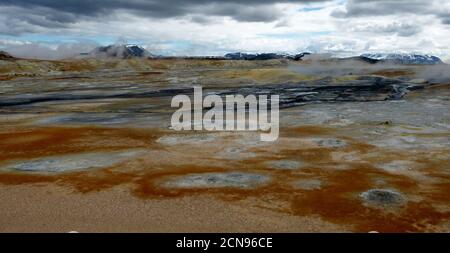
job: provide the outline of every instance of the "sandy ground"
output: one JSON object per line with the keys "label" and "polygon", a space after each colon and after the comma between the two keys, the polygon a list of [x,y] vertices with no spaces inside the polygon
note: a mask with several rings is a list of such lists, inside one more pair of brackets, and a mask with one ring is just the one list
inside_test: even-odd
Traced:
{"label": "sandy ground", "polygon": [[0,232],[67,232],[71,231],[86,232],[269,232],[318,232],[322,231],[337,232],[343,232],[348,231],[345,227],[332,224],[313,217],[299,217],[271,211],[263,208],[243,206],[238,202],[232,204],[207,195],[202,195],[160,200],[144,200],[131,196],[125,187],[117,187],[104,191],[85,194],[73,193],[67,188],[51,185],[20,185],[16,186],[0,186]]}

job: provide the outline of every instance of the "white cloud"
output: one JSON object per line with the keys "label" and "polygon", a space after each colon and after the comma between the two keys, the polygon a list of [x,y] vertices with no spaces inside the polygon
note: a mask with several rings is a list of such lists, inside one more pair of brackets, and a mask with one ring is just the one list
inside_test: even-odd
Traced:
{"label": "white cloud", "polygon": [[[309,4],[295,3],[284,3],[264,7],[266,22],[249,22],[217,13],[207,16],[194,13],[189,15],[164,19],[149,18],[123,10],[117,10],[112,14],[99,20],[94,18],[83,19],[56,29],[39,27],[38,33],[49,35],[69,35],[84,38],[95,38],[106,36],[111,38],[124,37],[131,41],[138,41],[156,54],[183,55],[220,55],[226,52],[237,51],[260,52],[284,52],[295,53],[308,50],[320,53],[329,53],[342,56],[353,55],[369,51],[396,52],[412,52],[433,54],[450,61],[450,26],[443,23],[441,17],[445,11],[450,9],[448,1],[436,0],[422,11],[412,12],[414,6],[384,13],[379,9],[373,16],[360,6],[373,5],[375,1],[351,1],[350,4],[354,4],[351,17],[340,18],[332,15],[338,12],[349,14],[349,7],[344,2],[335,0]],[[426,1],[414,0],[415,6],[423,6]],[[403,6],[407,1],[399,1],[395,6]],[[272,7],[276,16],[269,15]],[[263,17],[254,16],[256,20]]]}

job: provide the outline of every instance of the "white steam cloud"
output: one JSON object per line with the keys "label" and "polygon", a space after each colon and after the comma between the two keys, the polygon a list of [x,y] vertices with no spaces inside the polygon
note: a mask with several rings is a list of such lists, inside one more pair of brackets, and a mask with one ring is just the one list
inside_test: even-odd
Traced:
{"label": "white steam cloud", "polygon": [[82,53],[86,53],[91,51],[98,46],[98,44],[91,42],[62,43],[57,45],[35,42],[16,43],[4,42],[0,42],[0,50],[6,51],[14,57],[32,59],[53,60],[57,60],[79,56]]}

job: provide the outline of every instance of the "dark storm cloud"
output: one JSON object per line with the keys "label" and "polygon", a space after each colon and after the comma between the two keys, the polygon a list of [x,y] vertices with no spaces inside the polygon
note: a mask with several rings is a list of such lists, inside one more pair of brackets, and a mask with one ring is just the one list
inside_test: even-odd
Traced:
{"label": "dark storm cloud", "polygon": [[[98,0],[94,1],[90,0],[67,0],[63,1],[47,0],[0,0],[0,9],[8,7],[17,11],[4,14],[10,17],[14,17],[30,24],[49,28],[58,27],[65,24],[75,23],[80,19],[99,19],[116,11],[124,11],[137,15],[150,18],[168,18],[184,16],[190,14],[209,16],[228,16],[238,21],[259,22],[275,21],[281,14],[270,8],[276,3],[295,3],[328,1],[326,0],[230,0],[226,1],[220,0]],[[40,19],[33,16],[41,16],[44,18]]]}
{"label": "dark storm cloud", "polygon": [[443,24],[445,24],[450,25],[450,13],[442,13],[444,14],[440,14],[439,17],[440,17]]}
{"label": "dark storm cloud", "polygon": [[73,19],[73,15],[69,14],[57,13],[49,13],[47,17],[42,14],[46,13],[38,9],[37,9],[32,12],[25,12],[22,8],[12,7],[0,8],[0,33],[11,35],[17,35],[23,33],[29,33],[39,31],[43,27],[62,28],[67,26]]}
{"label": "dark storm cloud", "polygon": [[341,17],[353,17],[366,16],[383,15],[387,15],[401,13],[411,13],[415,14],[420,13],[429,12],[430,4],[431,1],[417,0],[353,0],[349,0],[346,5],[346,9],[345,12],[335,12],[334,15]]}
{"label": "dark storm cloud", "polygon": [[220,16],[226,16],[233,17],[236,21],[251,22],[269,22],[274,21],[278,19],[282,16],[282,13],[271,5],[267,5],[243,6],[241,4],[231,3],[224,3],[219,5],[215,4],[210,4],[202,7],[198,12],[203,12],[209,15]]}
{"label": "dark storm cloud", "polygon": [[442,20],[443,24],[447,22],[445,16],[449,17],[450,13],[443,13],[444,10],[441,9],[438,2],[434,0],[348,0],[345,6],[345,11],[339,10],[332,13],[332,16],[339,18],[364,17],[365,16],[378,16],[398,14],[409,14],[430,15],[434,15]]}

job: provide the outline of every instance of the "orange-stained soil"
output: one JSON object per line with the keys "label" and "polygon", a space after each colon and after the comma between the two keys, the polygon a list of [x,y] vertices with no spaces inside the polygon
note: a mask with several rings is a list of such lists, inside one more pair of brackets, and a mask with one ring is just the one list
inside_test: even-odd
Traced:
{"label": "orange-stained soil", "polygon": [[49,127],[46,128],[19,129],[13,132],[0,132],[0,162],[7,160],[26,158],[32,158],[44,156],[68,154],[101,150],[104,151],[110,151],[131,148],[138,148],[149,147],[156,136],[155,131],[149,131],[134,129],[120,129],[108,128],[86,127]]}
{"label": "orange-stained soil", "polygon": [[400,77],[405,76],[414,75],[414,72],[410,70],[402,70],[399,69],[395,70],[382,70],[374,72],[371,74],[378,75],[388,77]]}
{"label": "orange-stained soil", "polygon": [[[271,177],[270,183],[258,187],[247,189],[223,188],[195,189],[169,188],[161,184],[167,179],[192,173],[229,171],[229,168],[199,165],[154,165],[155,161],[162,158],[157,155],[138,157],[134,161],[121,163],[105,169],[56,174],[44,174],[0,171],[0,185],[42,185],[55,184],[71,190],[76,194],[94,193],[107,190],[119,185],[128,187],[131,194],[143,200],[160,199],[206,195],[215,197],[221,201],[237,203],[242,202],[256,207],[300,217],[315,217],[362,232],[374,230],[382,232],[399,232],[434,231],[435,227],[450,219],[450,210],[438,206],[450,206],[448,175],[436,168],[446,161],[434,162],[425,154],[416,154],[415,160],[428,165],[423,168],[424,174],[437,180],[428,182],[419,182],[413,177],[389,173],[374,167],[372,163],[391,159],[393,155],[398,159],[407,157],[407,153],[400,151],[394,154],[344,136],[337,136],[348,144],[338,152],[353,152],[362,157],[371,152],[379,152],[377,157],[369,157],[364,161],[335,161],[332,156],[336,149],[328,147],[306,146],[290,148],[282,143],[269,150],[263,147],[255,147],[252,151],[265,155],[261,157],[242,159],[237,162],[234,171],[241,171],[266,174]],[[118,128],[76,127],[37,127],[0,131],[0,164],[14,160],[85,152],[125,150],[138,148],[154,152],[174,154],[176,150],[156,142],[166,131]],[[364,204],[359,194],[371,188],[395,188],[409,200],[404,205],[397,207],[375,207]],[[332,128],[310,127],[299,127],[283,130],[282,137],[335,136],[336,132]],[[307,163],[304,168],[297,170],[276,170],[265,168],[264,162],[275,159],[286,159],[303,161]],[[296,188],[290,183],[300,179],[319,179],[324,182],[320,189],[305,190]],[[200,145],[194,148],[201,150],[208,147]]]}

